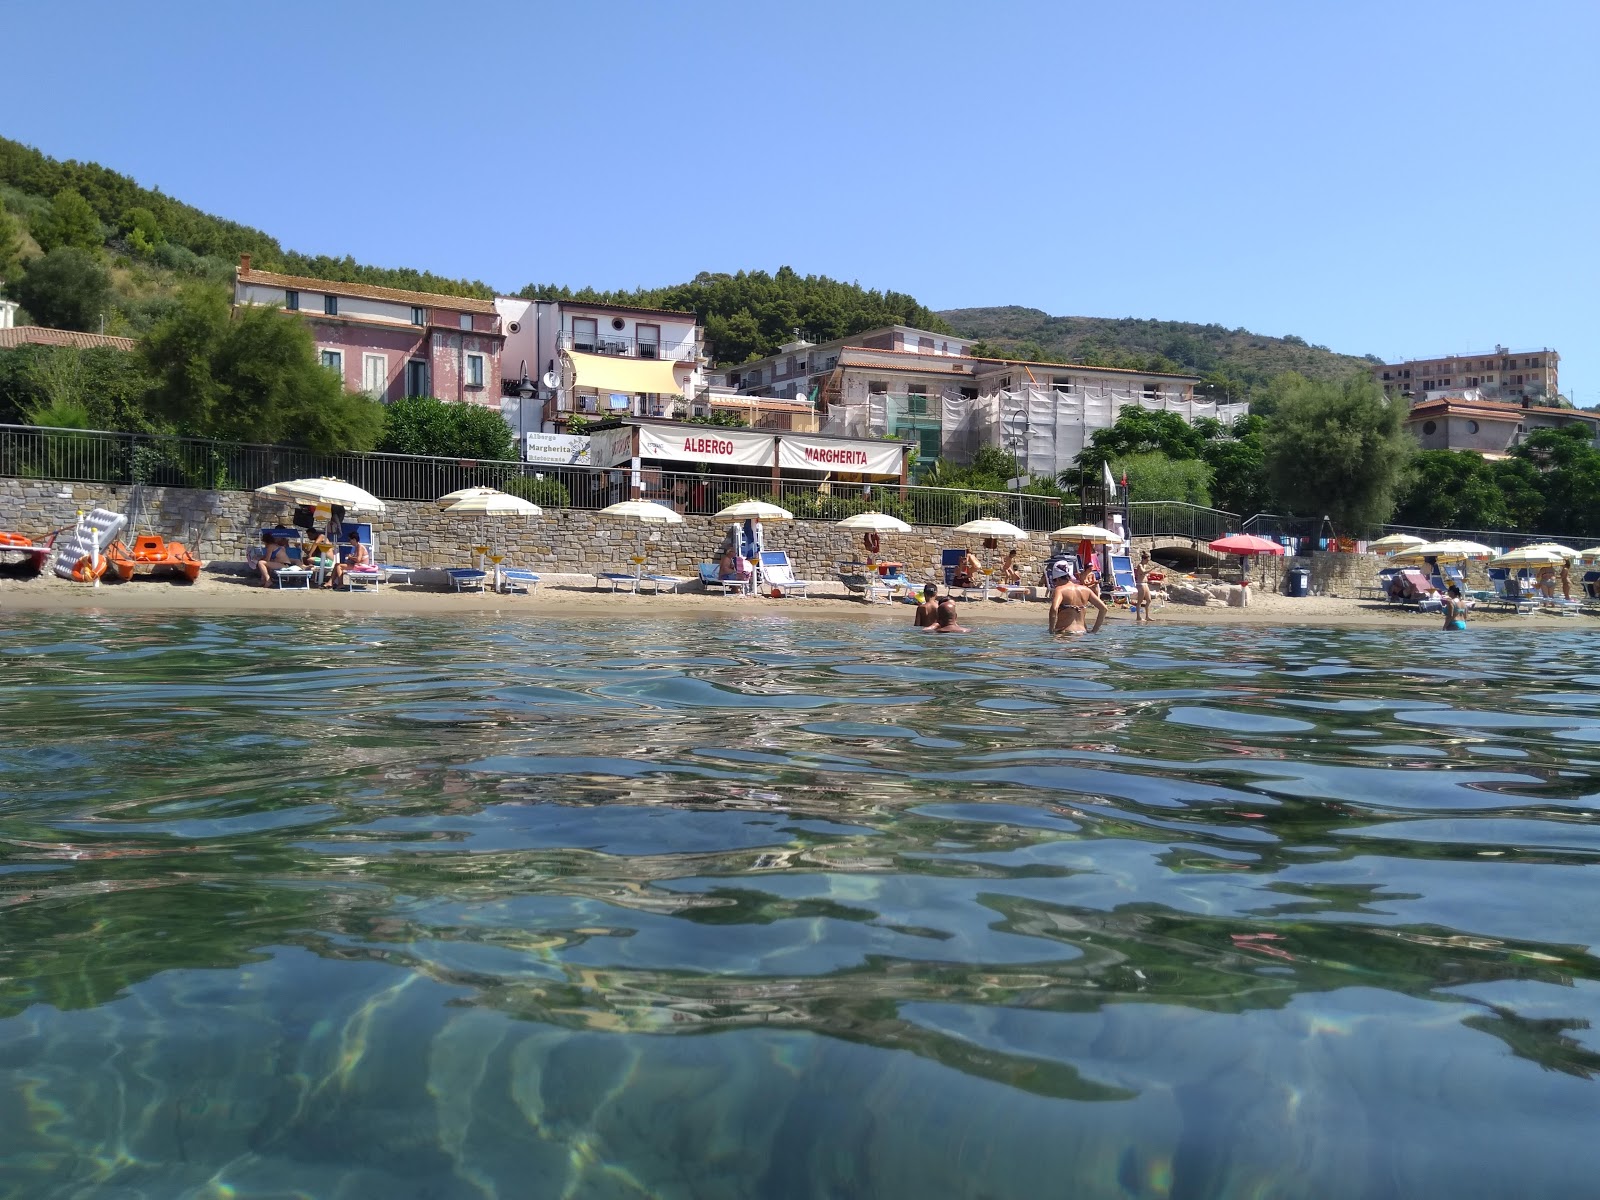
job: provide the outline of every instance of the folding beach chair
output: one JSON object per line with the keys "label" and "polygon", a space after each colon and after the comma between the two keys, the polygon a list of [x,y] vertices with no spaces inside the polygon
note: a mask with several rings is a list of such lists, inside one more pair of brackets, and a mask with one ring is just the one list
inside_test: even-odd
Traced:
{"label": "folding beach chair", "polygon": [[[955,581],[957,571],[967,552],[965,548],[946,548],[941,551],[940,565],[947,592],[953,596],[958,587]],[[974,582],[958,586],[964,599],[969,599],[971,591],[982,589],[982,585]]]}
{"label": "folding beach chair", "polygon": [[471,590],[483,591],[488,574],[484,571],[472,568],[458,568],[456,569],[447,569],[446,572],[456,592]]}
{"label": "folding beach chair", "polygon": [[1131,605],[1137,593],[1130,556],[1113,554],[1110,558],[1111,570],[1111,582],[1110,593],[1114,601]]}
{"label": "folding beach chair", "polygon": [[701,563],[699,567],[699,579],[706,591],[721,591],[724,595],[733,594],[744,594],[748,592],[750,584],[749,579],[721,579],[718,563]]}
{"label": "folding beach chair", "polygon": [[1490,567],[1487,572],[1495,603],[1519,613],[1531,613],[1536,608],[1533,598],[1524,594],[1521,588],[1520,581],[1511,577],[1507,568],[1501,567]]}
{"label": "folding beach chair", "polygon": [[787,552],[782,550],[761,550],[758,555],[761,579],[764,587],[780,589],[784,595],[798,595],[805,598],[810,583],[796,579]]}
{"label": "folding beach chair", "polygon": [[518,591],[529,594],[537,590],[541,582],[541,577],[530,570],[522,568],[506,568],[502,567],[499,572],[501,590],[508,594]]}

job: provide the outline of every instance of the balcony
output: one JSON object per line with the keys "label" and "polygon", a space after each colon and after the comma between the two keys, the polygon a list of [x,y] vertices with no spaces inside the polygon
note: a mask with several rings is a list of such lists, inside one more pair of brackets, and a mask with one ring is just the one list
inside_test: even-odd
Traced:
{"label": "balcony", "polygon": [[562,350],[621,357],[678,361],[694,361],[697,357],[697,346],[691,338],[678,341],[640,341],[634,338],[603,331],[593,336],[563,332],[558,337],[558,348]]}

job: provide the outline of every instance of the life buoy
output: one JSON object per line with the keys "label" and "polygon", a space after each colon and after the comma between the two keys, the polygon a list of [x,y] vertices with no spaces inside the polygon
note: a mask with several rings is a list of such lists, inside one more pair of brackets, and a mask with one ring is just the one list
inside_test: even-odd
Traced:
{"label": "life buoy", "polygon": [[863,541],[866,551],[870,554],[875,554],[879,552],[881,544],[879,535],[874,531],[867,531],[864,536]]}
{"label": "life buoy", "polygon": [[32,545],[31,539],[20,534],[5,532],[0,534],[0,546],[15,547],[28,547]]}
{"label": "life buoy", "polygon": [[102,556],[96,569],[89,556],[81,556],[74,565],[71,572],[72,577],[75,581],[88,583],[96,580],[102,576],[106,569],[106,561]]}

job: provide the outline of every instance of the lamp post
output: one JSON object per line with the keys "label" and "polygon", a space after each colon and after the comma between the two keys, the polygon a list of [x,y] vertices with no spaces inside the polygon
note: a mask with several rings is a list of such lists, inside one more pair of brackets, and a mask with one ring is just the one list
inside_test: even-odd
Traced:
{"label": "lamp post", "polygon": [[518,431],[519,453],[525,460],[526,454],[526,405],[536,392],[526,368],[526,359],[521,359],[520,364],[520,377],[517,387],[517,395],[519,399],[518,412]]}

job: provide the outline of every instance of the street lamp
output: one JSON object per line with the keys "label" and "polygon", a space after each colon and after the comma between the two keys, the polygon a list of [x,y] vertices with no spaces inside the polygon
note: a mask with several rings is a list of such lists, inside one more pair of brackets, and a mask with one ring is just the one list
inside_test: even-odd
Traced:
{"label": "street lamp", "polygon": [[526,404],[535,395],[535,388],[526,370],[526,359],[521,359],[520,364],[520,378],[515,391],[519,399],[518,412],[518,436],[521,452],[526,455]]}

